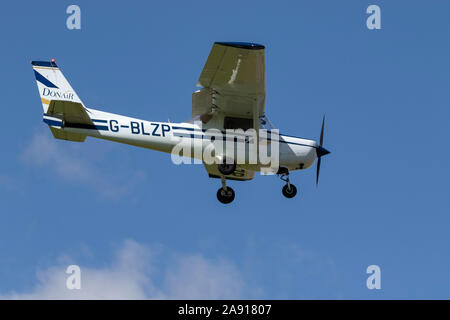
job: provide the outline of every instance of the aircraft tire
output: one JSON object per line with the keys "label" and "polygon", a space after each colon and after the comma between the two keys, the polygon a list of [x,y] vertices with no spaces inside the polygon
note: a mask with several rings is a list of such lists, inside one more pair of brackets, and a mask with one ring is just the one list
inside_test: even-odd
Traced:
{"label": "aircraft tire", "polygon": [[290,188],[289,190],[287,183],[282,189],[282,194],[287,198],[294,198],[297,193],[297,189],[294,184],[290,184]]}
{"label": "aircraft tire", "polygon": [[222,188],[220,188],[217,192],[217,198],[221,203],[226,204],[230,203],[234,200],[235,196],[235,192],[234,191],[231,187],[227,186],[227,191],[226,191]]}
{"label": "aircraft tire", "polygon": [[229,175],[233,173],[236,169],[236,164],[234,163],[225,163],[227,162],[219,164],[218,165],[218,169],[221,174],[225,175]]}

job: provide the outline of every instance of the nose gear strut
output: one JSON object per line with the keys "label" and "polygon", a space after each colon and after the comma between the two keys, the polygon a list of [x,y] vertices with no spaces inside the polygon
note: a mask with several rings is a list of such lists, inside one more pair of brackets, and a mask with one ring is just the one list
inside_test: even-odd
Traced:
{"label": "nose gear strut", "polygon": [[289,178],[289,172],[288,170],[284,170],[283,172],[279,174],[281,180],[285,181],[287,183],[286,184],[282,189],[282,194],[287,198],[293,198],[297,193],[297,187],[296,189],[295,185],[291,184]]}

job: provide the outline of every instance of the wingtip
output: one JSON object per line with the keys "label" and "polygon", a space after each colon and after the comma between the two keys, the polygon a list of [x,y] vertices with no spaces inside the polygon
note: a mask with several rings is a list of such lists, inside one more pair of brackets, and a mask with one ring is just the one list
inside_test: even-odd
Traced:
{"label": "wingtip", "polygon": [[243,49],[254,50],[258,50],[265,49],[265,46],[260,44],[248,42],[215,42],[215,44],[233,47]]}

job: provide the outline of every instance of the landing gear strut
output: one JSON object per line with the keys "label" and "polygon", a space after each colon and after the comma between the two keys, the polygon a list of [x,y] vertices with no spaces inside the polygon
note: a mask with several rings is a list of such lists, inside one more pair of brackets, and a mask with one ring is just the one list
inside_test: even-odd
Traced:
{"label": "landing gear strut", "polygon": [[289,173],[286,169],[284,172],[280,173],[280,179],[286,182],[286,184],[282,189],[282,194],[287,198],[293,198],[297,193],[297,187],[296,189],[295,185],[291,184],[289,178]]}
{"label": "landing gear strut", "polygon": [[225,177],[222,176],[221,178],[222,182],[222,188],[220,188],[217,192],[217,197],[220,202],[224,204],[226,204],[230,203],[234,200],[235,196],[235,192],[234,191],[231,187],[227,186],[226,185],[226,181]]}

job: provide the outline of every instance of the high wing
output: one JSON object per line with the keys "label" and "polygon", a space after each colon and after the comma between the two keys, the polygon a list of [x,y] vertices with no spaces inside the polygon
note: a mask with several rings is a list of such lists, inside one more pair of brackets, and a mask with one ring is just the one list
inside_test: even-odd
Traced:
{"label": "high wing", "polygon": [[199,79],[197,84],[201,89],[193,93],[192,102],[192,117],[210,114],[215,111],[220,111],[227,115],[232,116],[248,118],[260,117],[264,116],[265,110],[265,94],[266,90],[265,75],[265,48],[261,45],[250,43],[228,42],[216,42],[213,46]]}

